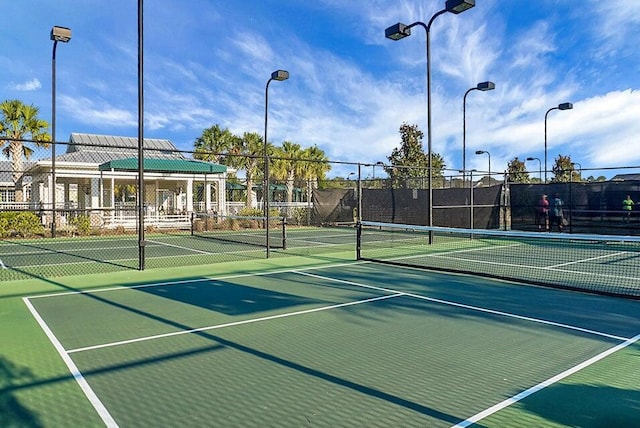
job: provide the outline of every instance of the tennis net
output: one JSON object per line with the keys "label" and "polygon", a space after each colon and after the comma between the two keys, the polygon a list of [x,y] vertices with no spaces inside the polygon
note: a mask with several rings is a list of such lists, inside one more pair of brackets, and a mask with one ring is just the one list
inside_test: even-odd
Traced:
{"label": "tennis net", "polygon": [[548,233],[432,227],[363,221],[358,225],[357,240],[357,259],[389,263],[406,266],[485,276],[560,288],[564,288],[640,299],[640,237],[626,236]]}
{"label": "tennis net", "polygon": [[269,228],[266,227],[267,223],[267,218],[262,216],[224,216],[206,213],[193,213],[191,220],[191,236],[198,237],[230,243],[242,244],[262,247],[267,248],[267,239],[269,242],[269,248],[284,248],[285,242],[285,222],[280,218],[270,218],[269,224]]}

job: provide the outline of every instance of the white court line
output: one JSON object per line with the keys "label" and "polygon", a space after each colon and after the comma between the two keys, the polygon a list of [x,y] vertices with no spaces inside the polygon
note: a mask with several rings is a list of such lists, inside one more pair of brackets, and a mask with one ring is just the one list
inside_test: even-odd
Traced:
{"label": "white court line", "polygon": [[[499,262],[493,262],[484,260],[480,260],[461,258],[456,257],[452,260],[469,262],[479,264],[510,267],[521,268],[525,268],[535,270],[543,270],[575,274],[586,276],[595,276],[604,278],[608,278],[626,280],[633,280],[635,281],[639,278],[625,276],[615,275],[565,269],[558,269],[553,266],[537,266]],[[451,253],[441,253],[437,254],[427,254],[412,256],[409,258],[428,257],[451,259],[447,255]],[[389,259],[389,261],[400,260],[404,259],[402,257]],[[523,279],[512,278],[512,280],[527,282]]]}
{"label": "white court line", "polygon": [[371,264],[371,262],[363,261],[353,262],[340,263],[322,266],[314,266],[303,269],[299,269],[293,270],[288,268],[265,272],[257,272],[238,274],[234,274],[217,277],[204,277],[195,279],[157,282],[153,283],[128,286],[118,286],[89,290],[70,291],[28,296],[29,299],[46,298],[82,294],[89,294],[113,291],[118,291],[132,289],[155,287],[160,287],[198,282],[220,281],[230,279],[257,276],[266,276],[278,274],[296,272],[302,270],[317,270],[326,269],[363,264]]}
{"label": "white court line", "polygon": [[118,425],[100,400],[94,392],[84,377],[66,351],[32,304],[28,298],[22,298],[25,304],[49,339],[61,357],[81,389],[108,428],[117,428]]}
{"label": "white court line", "polygon": [[554,268],[559,267],[560,267],[586,262],[600,259],[605,258],[612,257],[628,253],[623,251],[621,252],[613,253],[599,256],[595,257],[588,258],[575,261],[558,264],[549,266],[546,267],[552,269]]}
{"label": "white court line", "polygon": [[306,276],[365,288],[390,293],[399,293],[405,296],[461,308],[487,313],[543,324],[586,333],[622,341],[629,339],[627,338],[593,330],[562,323],[505,312],[444,300],[425,296],[418,294],[396,290],[388,288],[373,286],[345,280],[318,275],[300,271],[295,273]]}
{"label": "white court line", "polygon": [[189,248],[177,245],[166,243],[165,243],[158,241],[151,240],[147,240],[147,242],[150,242],[158,245],[161,246],[171,247],[190,251],[195,252],[202,254],[213,254],[210,252],[194,249]]}
{"label": "white court line", "polygon": [[292,312],[269,316],[222,324],[161,334],[114,342],[73,349],[66,352],[69,354],[86,351],[135,343],[157,339],[199,332],[214,330],[229,327],[283,318],[301,315],[344,307],[356,305],[403,296],[405,293],[397,293],[383,296],[322,307],[300,311]]}
{"label": "white court line", "polygon": [[453,426],[453,428],[463,428],[475,423],[545,388],[595,363],[616,352],[637,342],[640,338],[640,334],[629,339],[624,342],[609,349],[571,368],[507,399],[483,411],[478,413],[459,423]]}

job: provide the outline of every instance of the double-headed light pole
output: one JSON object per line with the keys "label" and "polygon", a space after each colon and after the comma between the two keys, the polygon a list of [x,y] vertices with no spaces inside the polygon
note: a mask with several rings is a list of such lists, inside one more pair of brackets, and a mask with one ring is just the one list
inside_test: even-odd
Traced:
{"label": "double-headed light pole", "polygon": [[56,237],[56,179],[55,174],[56,144],[56,51],[58,42],[68,43],[71,39],[71,29],[65,27],[55,26],[51,29],[50,38],[53,42],[52,59],[52,118],[51,122],[52,132],[52,158],[51,162],[52,172],[52,190],[51,194],[52,200],[52,218],[51,231],[52,237]]}
{"label": "double-headed light pole", "polygon": [[282,81],[289,79],[289,72],[284,70],[277,70],[272,73],[270,78],[267,82],[265,90],[265,103],[264,126],[264,143],[263,147],[264,167],[264,183],[263,188],[264,208],[266,220],[266,257],[269,257],[270,250],[269,235],[270,213],[269,201],[270,197],[269,180],[269,169],[268,146],[267,132],[268,116],[268,93],[269,85],[273,80]]}
{"label": "double-headed light pole", "polygon": [[573,103],[568,102],[557,105],[557,107],[553,107],[547,110],[545,114],[544,127],[544,157],[545,175],[544,173],[545,181],[543,182],[547,183],[547,173],[548,169],[547,156],[547,121],[548,115],[551,111],[556,110],[568,110],[573,109]]}
{"label": "double-headed light pole", "polygon": [[[430,58],[430,29],[432,24],[437,17],[447,12],[458,14],[463,12],[475,6],[475,0],[446,0],[445,8],[433,15],[427,25],[419,21],[409,25],[398,23],[390,27],[385,30],[385,37],[394,40],[399,40],[411,35],[411,28],[415,26],[420,26],[424,28],[426,32],[427,86],[427,132],[428,164],[428,225],[433,226],[432,175],[432,149],[431,126],[431,78],[430,67],[431,63]],[[429,233],[429,242],[432,242],[433,234]]]}

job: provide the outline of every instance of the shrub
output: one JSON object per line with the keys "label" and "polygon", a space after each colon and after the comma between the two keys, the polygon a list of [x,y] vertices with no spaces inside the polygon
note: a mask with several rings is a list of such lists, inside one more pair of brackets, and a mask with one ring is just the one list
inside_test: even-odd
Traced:
{"label": "shrub", "polygon": [[89,216],[83,215],[78,215],[70,220],[69,223],[70,225],[75,227],[78,234],[82,236],[89,235],[91,231],[91,222]]}
{"label": "shrub", "polygon": [[38,216],[32,212],[17,212],[6,212],[0,213],[0,236],[6,237],[14,235],[22,237],[29,237],[44,233],[44,228]]}

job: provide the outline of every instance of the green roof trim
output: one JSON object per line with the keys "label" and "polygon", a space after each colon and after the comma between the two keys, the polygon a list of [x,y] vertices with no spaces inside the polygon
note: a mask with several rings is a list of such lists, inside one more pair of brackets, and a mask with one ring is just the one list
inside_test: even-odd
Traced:
{"label": "green roof trim", "polygon": [[[178,173],[207,174],[218,174],[227,172],[227,167],[223,165],[201,161],[188,159],[167,159],[147,158],[143,160],[144,166],[144,171],[153,172]],[[138,171],[138,158],[127,158],[109,161],[99,165],[99,171],[105,171],[115,170],[120,171]]]}

